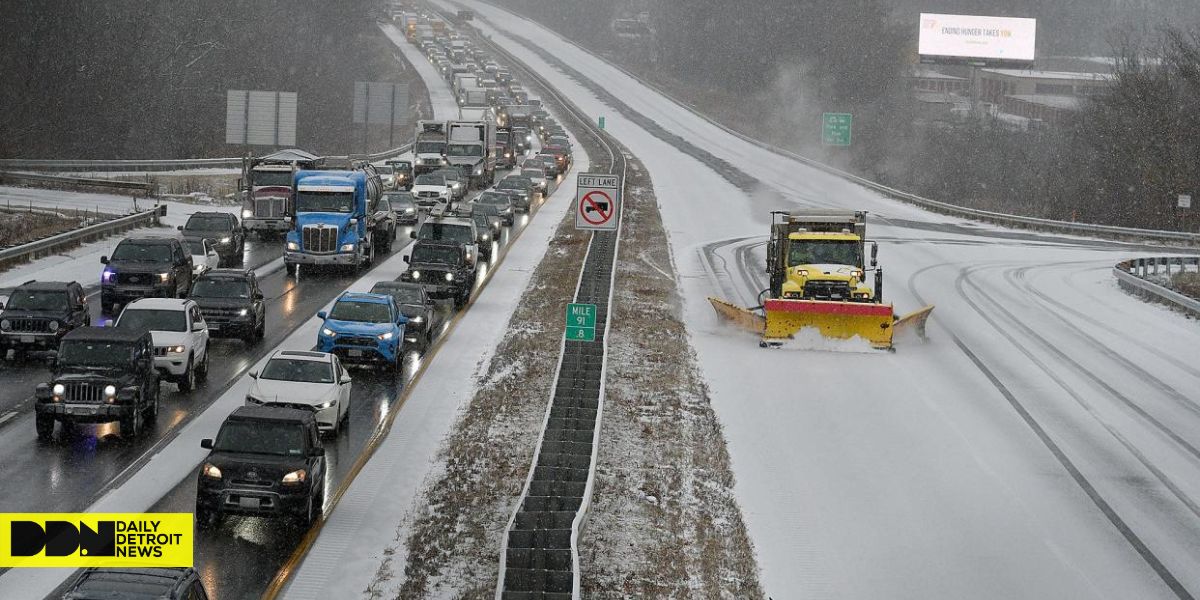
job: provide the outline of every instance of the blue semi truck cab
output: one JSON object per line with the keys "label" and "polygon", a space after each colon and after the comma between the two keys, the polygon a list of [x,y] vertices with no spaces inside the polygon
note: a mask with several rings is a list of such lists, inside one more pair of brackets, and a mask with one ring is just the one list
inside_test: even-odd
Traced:
{"label": "blue semi truck cab", "polygon": [[[379,177],[369,164],[356,164],[352,170],[300,170],[294,175],[295,209],[294,228],[287,233],[284,260],[288,274],[294,274],[298,265],[344,266],[359,270],[366,267],[374,260],[376,245],[374,238],[373,208],[382,191]],[[387,245],[383,239],[380,244]]]}

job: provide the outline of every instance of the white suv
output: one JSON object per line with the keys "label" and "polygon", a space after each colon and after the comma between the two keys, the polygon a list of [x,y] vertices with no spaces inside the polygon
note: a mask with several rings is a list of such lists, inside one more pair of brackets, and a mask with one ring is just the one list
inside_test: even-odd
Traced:
{"label": "white suv", "polygon": [[126,305],[114,326],[150,330],[155,348],[155,366],[165,379],[176,382],[181,392],[187,392],[197,388],[197,382],[207,376],[208,364],[209,332],[197,305],[193,300],[161,298],[143,298]]}
{"label": "white suv", "polygon": [[307,409],[315,412],[318,428],[323,431],[332,431],[335,435],[340,432],[341,425],[348,415],[350,406],[352,379],[335,355],[324,352],[280,350],[273,353],[261,371],[253,371],[249,374],[254,381],[246,397],[246,406],[267,405]]}

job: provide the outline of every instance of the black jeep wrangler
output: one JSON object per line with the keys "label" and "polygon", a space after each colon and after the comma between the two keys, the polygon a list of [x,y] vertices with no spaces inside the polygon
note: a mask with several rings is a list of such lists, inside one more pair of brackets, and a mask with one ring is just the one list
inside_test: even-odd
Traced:
{"label": "black jeep wrangler", "polygon": [[206,323],[211,337],[237,337],[250,344],[256,343],[264,337],[266,305],[254,271],[238,269],[213,269],[196,278],[190,297],[199,307]]}
{"label": "black jeep wrangler", "polygon": [[35,393],[36,431],[39,439],[47,440],[52,436],[55,422],[74,423],[99,423],[119,421],[122,436],[135,437],[141,434],[147,421],[156,419],[159,408],[159,376],[154,364],[154,346],[150,331],[119,328],[80,327],[63,337],[54,364],[51,381],[37,385]]}
{"label": "black jeep wrangler", "polygon": [[46,282],[28,281],[15,289],[8,298],[7,304],[0,304],[0,360],[6,357],[10,348],[14,351],[14,360],[29,352],[56,351],[63,336],[76,328],[90,325],[91,319],[84,288],[78,282]]}
{"label": "black jeep wrangler", "polygon": [[409,268],[401,274],[400,281],[420,284],[424,286],[429,297],[435,299],[453,299],[455,307],[460,308],[466,305],[470,298],[475,280],[476,271],[474,263],[468,260],[467,247],[453,241],[418,240],[414,243],[411,255],[402,259],[409,264]]}
{"label": "black jeep wrangler", "polygon": [[191,291],[193,276],[193,263],[190,252],[180,239],[160,237],[143,237],[123,239],[115,249],[112,257],[102,256],[100,262],[106,265],[101,276],[101,314],[119,314],[120,308],[134,300],[145,297],[183,298]]}
{"label": "black jeep wrangler", "polygon": [[211,451],[199,471],[195,514],[200,527],[214,526],[223,513],[269,516],[290,516],[298,519],[302,526],[308,526],[322,513],[325,493],[325,456],[314,411],[274,406],[241,406],[227,417],[214,439],[203,439],[200,446]]}
{"label": "black jeep wrangler", "polygon": [[69,591],[62,596],[63,600],[93,600],[99,598],[153,598],[157,600],[207,600],[208,597],[198,574],[193,568],[99,568],[93,567],[85,570],[74,580]]}

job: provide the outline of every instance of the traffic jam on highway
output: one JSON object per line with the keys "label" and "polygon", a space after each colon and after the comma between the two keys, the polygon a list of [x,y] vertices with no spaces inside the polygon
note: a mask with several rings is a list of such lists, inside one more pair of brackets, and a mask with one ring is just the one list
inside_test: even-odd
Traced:
{"label": "traffic jam on highway", "polygon": [[[201,414],[245,374],[253,381],[242,399],[199,444],[208,454],[196,472],[155,503],[154,510],[195,513],[197,530],[196,572],[181,570],[178,578],[91,568],[65,582],[57,592],[71,598],[120,597],[120,590],[160,588],[187,598],[210,596],[242,597],[259,593],[307,531],[387,414],[391,403],[501,264],[506,251],[572,168],[571,139],[545,106],[508,69],[441,18],[426,13],[421,21],[437,24],[436,35],[408,35],[456,94],[459,119],[418,121],[411,153],[372,163],[365,155],[334,159],[291,148],[244,160],[239,186],[244,201],[238,212],[199,210],[169,234],[125,236],[100,262],[97,281],[28,281],[9,291],[0,316],[0,350],[14,423],[37,436],[5,436],[0,445],[27,444],[25,448],[6,448],[6,476],[31,482],[0,491],[0,505],[27,510],[83,511],[169,444],[182,423]],[[397,253],[404,268],[372,282],[368,291],[342,291]],[[320,322],[303,349],[280,349],[315,314]],[[217,572],[240,568],[258,576],[219,577]],[[240,541],[249,536],[258,542],[250,548]]]}

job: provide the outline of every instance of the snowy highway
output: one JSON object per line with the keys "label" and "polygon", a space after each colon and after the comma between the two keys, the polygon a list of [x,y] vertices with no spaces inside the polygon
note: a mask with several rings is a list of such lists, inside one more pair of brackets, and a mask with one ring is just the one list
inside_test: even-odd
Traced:
{"label": "snowy highway", "polygon": [[[1200,512],[1200,454],[1200,373],[1190,360],[1200,336],[1186,318],[1121,293],[1109,272],[1113,264],[1147,249],[1119,244],[1006,231],[932,214],[877,195],[735,137],[542,27],[482,3],[465,2],[482,17],[480,28],[592,114],[608,114],[608,129],[649,167],[683,285],[688,323],[733,455],[739,500],[748,521],[767,594],[778,597],[1182,597],[1200,592]],[[870,211],[868,237],[879,240],[886,292],[901,314],[927,303],[937,304],[927,345],[901,339],[894,355],[816,341],[828,353],[792,347],[770,352],[718,321],[705,299],[711,294],[750,304],[765,284],[761,277],[768,211],[817,206]],[[707,254],[702,249],[728,239],[745,239]]]}

